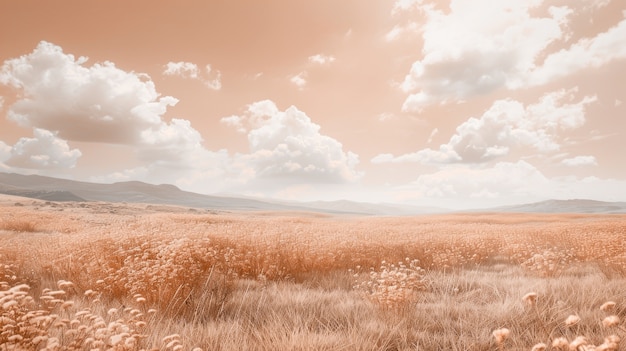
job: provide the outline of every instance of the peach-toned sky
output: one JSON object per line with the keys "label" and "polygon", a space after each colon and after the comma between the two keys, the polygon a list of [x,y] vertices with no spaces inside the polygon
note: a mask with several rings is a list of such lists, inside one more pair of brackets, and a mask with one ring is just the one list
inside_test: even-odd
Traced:
{"label": "peach-toned sky", "polygon": [[585,198],[626,202],[626,3],[621,0],[444,0],[199,1],[158,2],[148,1],[21,0],[0,2],[0,171],[43,175],[98,182],[134,180],[174,184],[183,189],[203,193],[235,194],[292,200],[343,199],[463,208],[519,203],[550,199]]}

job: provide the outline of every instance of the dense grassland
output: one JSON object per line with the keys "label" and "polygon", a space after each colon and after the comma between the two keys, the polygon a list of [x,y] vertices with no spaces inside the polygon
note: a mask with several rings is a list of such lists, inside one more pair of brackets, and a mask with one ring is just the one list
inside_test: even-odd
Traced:
{"label": "dense grassland", "polygon": [[626,215],[594,215],[464,214],[406,217],[345,217],[298,213],[224,213],[140,205],[96,203],[50,203],[6,197],[0,200],[0,350],[239,350],[618,350],[626,331],[621,321],[626,317]]}

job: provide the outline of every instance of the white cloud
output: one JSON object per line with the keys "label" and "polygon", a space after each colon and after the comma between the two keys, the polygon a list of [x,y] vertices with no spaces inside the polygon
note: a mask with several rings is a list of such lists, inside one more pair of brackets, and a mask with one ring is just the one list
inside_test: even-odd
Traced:
{"label": "white cloud", "polygon": [[[306,184],[337,186],[356,181],[363,175],[354,168],[359,163],[357,154],[343,150],[342,143],[319,132],[321,128],[295,106],[281,112],[273,102],[268,100],[251,104],[244,115],[224,118],[223,122],[232,126],[247,134],[251,152],[230,155],[227,150],[212,151],[204,148],[202,137],[188,120],[175,118],[167,122],[163,117],[169,107],[178,101],[172,97],[160,97],[148,75],[122,71],[110,62],[88,66],[86,58],[63,53],[61,47],[42,41],[32,53],[5,62],[0,72],[0,82],[19,90],[18,100],[8,108],[8,117],[23,126],[35,127],[35,138],[23,138],[13,147],[0,143],[0,169],[11,167],[36,168],[74,167],[81,151],[69,148],[67,141],[79,141],[103,144],[119,144],[132,148],[139,162],[134,168],[112,170],[109,174],[91,178],[97,181],[139,180],[155,183],[171,183],[191,191],[208,192],[241,190],[277,194],[289,187]],[[193,79],[201,74],[190,64],[173,64],[166,70],[171,74],[178,74]]]}
{"label": "white cloud", "polygon": [[486,93],[501,87],[513,88],[519,86],[526,73],[533,68],[536,57],[551,43],[563,37],[563,30],[571,10],[565,7],[551,7],[549,17],[532,17],[531,12],[541,1],[504,0],[495,2],[487,0],[451,0],[449,13],[429,7],[423,7],[428,20],[423,29],[423,58],[413,64],[402,85],[404,92],[411,93],[402,107],[406,111],[420,111],[425,105],[463,100],[476,95]]}
{"label": "white cloud", "polygon": [[351,152],[345,152],[341,143],[330,137],[320,133],[320,126],[316,124],[303,112],[292,106],[281,112],[273,101],[267,100],[251,103],[243,116],[233,116],[222,119],[224,123],[246,131],[250,149],[250,153],[234,155],[234,166],[247,176],[250,182],[258,182],[270,179],[274,181],[279,180],[285,185],[316,183],[336,183],[355,182],[362,174],[354,169],[358,162],[358,156]]}
{"label": "white cloud", "polygon": [[622,201],[626,196],[626,182],[622,180],[608,179],[602,179],[595,177],[580,178],[574,177],[562,177],[548,178],[532,165],[524,160],[515,162],[500,162],[491,167],[474,167],[466,165],[456,165],[448,166],[434,173],[421,175],[418,179],[408,184],[390,189],[390,196],[397,201],[401,201],[415,204],[453,208],[476,208],[527,203],[551,199],[592,199],[604,201]]}
{"label": "white cloud", "polygon": [[396,117],[393,113],[389,112],[384,112],[382,113],[381,113],[377,116],[379,121],[383,122],[394,119]]}
{"label": "white cloud", "polygon": [[[148,75],[122,71],[110,62],[86,66],[87,58],[64,54],[61,47],[42,41],[33,52],[16,59],[6,60],[0,72],[0,82],[20,90],[20,99],[9,107],[8,117],[22,125],[36,128],[36,139],[22,139],[12,150],[11,158],[7,163],[22,167],[48,167],[59,166],[72,167],[79,155],[78,150],[69,150],[65,140],[107,144],[118,144],[130,146],[142,165],[132,169],[112,172],[109,176],[101,176],[99,180],[140,177],[146,181],[180,184],[187,184],[191,178],[197,179],[196,190],[217,189],[211,185],[221,183],[214,178],[201,178],[222,175],[229,171],[229,160],[227,152],[222,150],[216,152],[204,149],[200,133],[192,127],[188,120],[174,118],[168,122],[163,118],[168,106],[174,105],[178,100],[169,96],[161,97]],[[193,66],[181,65],[170,68],[188,75],[193,76]],[[42,145],[47,145],[49,153],[43,152]]]}
{"label": "white cloud", "polygon": [[[626,45],[622,44],[626,41],[626,18],[607,31],[592,38],[583,38],[568,48],[548,55],[542,65],[531,72],[529,80],[529,85],[538,85],[545,84],[556,79],[570,75],[578,71],[588,68],[596,68],[606,64],[614,60],[626,58]],[[626,17],[626,10],[624,14]]]}
{"label": "white cloud", "polygon": [[408,33],[417,33],[419,29],[417,22],[409,22],[408,24],[402,25],[395,25],[385,36],[385,40],[389,42],[397,40],[404,35]]}
{"label": "white cloud", "polygon": [[597,9],[597,8],[601,8],[606,6],[613,0],[593,0],[589,1],[585,1],[585,3],[584,4],[589,7]]}
{"label": "white cloud", "polygon": [[318,64],[322,65],[329,64],[335,61],[336,59],[334,56],[321,54],[318,54],[310,56],[309,57],[308,59],[310,63]]}
{"label": "white cloud", "polygon": [[3,108],[4,102],[4,97],[0,96],[0,112]]}
{"label": "white cloud", "polygon": [[545,153],[559,150],[561,145],[559,138],[561,132],[581,127],[585,122],[585,109],[586,105],[596,100],[596,96],[587,96],[576,102],[572,102],[576,88],[568,91],[562,90],[544,95],[538,103],[525,106],[520,102],[509,99],[495,101],[489,109],[479,118],[472,117],[457,127],[456,132],[450,139],[448,143],[440,145],[439,149],[435,150],[429,148],[396,157],[390,154],[382,154],[372,159],[373,163],[396,162],[418,162],[426,164],[467,163],[483,163],[508,154],[511,149],[531,148],[536,151]]}
{"label": "white cloud", "polygon": [[21,90],[19,99],[9,107],[8,118],[23,126],[57,131],[59,137],[65,140],[125,144],[141,144],[143,131],[159,128],[164,122],[161,118],[168,106],[175,105],[178,100],[172,97],[160,97],[149,77],[143,74],[128,73],[117,68],[112,62],[97,63],[88,68],[84,65],[88,58],[82,57],[76,58],[70,54],[65,54],[59,46],[42,41],[32,53],[5,62],[0,71],[0,82]]}
{"label": "white cloud", "polygon": [[419,7],[423,2],[423,0],[396,0],[392,9],[392,14],[396,15],[402,12],[407,11],[411,9]]}
{"label": "white cloud", "polygon": [[140,166],[119,171],[115,171],[105,175],[92,177],[90,181],[101,182],[115,182],[133,180],[139,180],[155,184],[173,184],[186,190],[202,193],[209,193],[221,191],[233,184],[238,183],[240,175],[231,168],[231,158],[226,150],[212,151],[202,148],[195,148],[185,152],[181,152],[177,159],[172,158],[173,154],[167,150],[168,156],[157,158],[157,150],[153,150],[154,153],[143,154],[147,162]]}
{"label": "white cloud", "polygon": [[[64,54],[61,47],[42,41],[33,52],[19,58],[5,61],[0,74],[0,81],[21,90],[22,97],[9,108],[8,117],[21,125],[52,131],[63,140],[129,145],[134,147],[140,159],[152,162],[173,162],[181,166],[187,157],[198,152],[208,152],[201,146],[202,138],[187,120],[176,119],[166,122],[163,118],[168,106],[176,104],[178,100],[170,96],[160,97],[153,82],[146,75],[123,71],[110,62],[86,66],[87,58],[81,57],[77,59],[71,54]],[[171,66],[171,70],[193,75],[193,65],[184,64]]]}
{"label": "white cloud", "polygon": [[248,130],[243,126],[241,117],[235,115],[227,117],[222,117],[221,122],[231,127],[234,127],[240,133],[244,133]]}
{"label": "white cloud", "polygon": [[198,67],[195,63],[185,62],[179,61],[181,62],[168,62],[163,73],[165,75],[174,76],[179,76],[185,78],[198,79]]}
{"label": "white cloud", "polygon": [[593,166],[597,165],[596,157],[592,156],[576,156],[576,157],[564,159],[561,162],[563,165],[575,167],[578,166]]}
{"label": "white cloud", "polygon": [[0,139],[0,164],[4,162],[10,157],[11,147],[2,141]]}
{"label": "white cloud", "polygon": [[[556,52],[546,51],[552,43],[565,43],[572,35],[569,23],[575,8],[580,12],[590,14],[597,9],[607,5],[609,1],[599,0],[591,2],[580,1],[568,6],[546,6],[543,1],[506,0],[494,2],[487,0],[451,0],[449,11],[440,10],[431,4],[423,4],[419,1],[397,1],[394,12],[419,7],[426,16],[426,22],[421,29],[423,39],[422,58],[414,62],[401,85],[403,91],[409,94],[403,105],[404,112],[419,112],[428,105],[463,101],[469,98],[503,88],[511,90],[546,84],[560,78],[571,75],[588,68],[596,68],[618,59],[626,59],[626,48],[622,44],[626,39],[626,19],[606,31],[590,38],[583,38],[566,48]],[[387,34],[388,41],[397,38],[407,27],[398,25]],[[537,10],[540,6],[547,9],[547,14],[539,15]]]}
{"label": "white cloud", "polygon": [[200,81],[209,88],[215,90],[220,90],[222,86],[221,81],[221,71],[215,71],[214,78],[210,79],[207,77],[211,76],[213,71],[210,65],[206,64],[205,69],[206,73],[204,76],[196,64],[189,62],[180,61],[178,62],[168,62],[162,74],[169,76],[179,76],[183,78],[191,79]]}
{"label": "white cloud", "polygon": [[435,173],[422,175],[407,187],[423,197],[432,198],[456,198],[460,201],[475,198],[485,197],[490,198],[518,198],[528,196],[545,187],[548,181],[536,168],[524,161],[519,161],[515,163],[501,162],[490,168],[474,168],[462,166],[447,167]]}
{"label": "white cloud", "polygon": [[298,74],[290,77],[290,82],[297,86],[299,90],[303,90],[307,83],[306,77],[307,79],[308,73],[305,71],[303,71]]}
{"label": "white cloud", "polygon": [[5,144],[0,146],[3,150],[0,154],[5,154],[5,158],[4,163],[9,166],[26,169],[55,169],[74,168],[81,153],[78,149],[70,149],[67,142],[56,137],[54,133],[45,130],[34,128],[34,138],[20,138],[14,146],[10,148]]}
{"label": "white cloud", "polygon": [[436,136],[439,132],[438,128],[434,128],[429,137],[427,141],[427,142],[429,145],[432,141],[435,135]]}
{"label": "white cloud", "polygon": [[150,161],[164,160],[180,163],[180,160],[195,152],[204,151],[202,144],[203,139],[198,131],[193,128],[188,120],[180,119],[174,119],[169,123],[161,123],[158,128],[142,131],[141,157],[145,160]]}

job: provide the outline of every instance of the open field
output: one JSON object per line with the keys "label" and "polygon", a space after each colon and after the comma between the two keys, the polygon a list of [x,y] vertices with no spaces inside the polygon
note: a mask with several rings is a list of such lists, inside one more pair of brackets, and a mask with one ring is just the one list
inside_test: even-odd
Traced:
{"label": "open field", "polygon": [[626,317],[626,215],[528,214],[463,214],[411,217],[356,217],[323,215],[312,213],[226,213],[165,206],[103,203],[57,203],[3,196],[0,200],[0,350],[194,350],[475,350],[622,350],[618,339],[626,337],[623,321]]}

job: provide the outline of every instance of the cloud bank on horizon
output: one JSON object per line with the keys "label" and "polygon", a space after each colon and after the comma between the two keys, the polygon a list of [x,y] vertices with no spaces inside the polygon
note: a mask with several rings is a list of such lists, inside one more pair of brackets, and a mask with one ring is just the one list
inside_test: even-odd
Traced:
{"label": "cloud bank on horizon", "polygon": [[[626,5],[617,21],[599,26],[588,20],[617,3],[609,0],[581,1],[565,5],[546,1],[505,0],[500,2],[452,0],[445,4],[419,0],[400,0],[389,3],[389,11],[371,32],[353,29],[336,33],[331,47],[313,47],[281,71],[239,72],[227,64],[177,59],[164,53],[160,64],[129,70],[111,61],[93,62],[79,52],[70,53],[57,43],[41,40],[31,52],[4,59],[0,72],[0,113],[6,117],[1,123],[22,133],[10,143],[0,132],[0,171],[70,177],[102,182],[138,180],[154,183],[172,183],[184,189],[204,193],[227,192],[267,197],[308,200],[349,198],[362,201],[401,202],[459,208],[518,203],[554,198],[586,198],[626,202],[626,170],[613,161],[619,158],[608,153],[625,147],[623,112],[624,89],[604,89],[605,84],[620,86],[613,73],[626,70]],[[374,83],[392,97],[344,98],[362,87],[350,83],[357,73],[374,79],[376,69],[394,69],[390,76]],[[113,160],[103,162],[106,170],[92,174],[80,164],[92,149],[105,150],[125,150],[128,159],[120,166]],[[206,111],[175,117],[198,96],[214,95],[213,105],[227,112],[206,122]],[[403,51],[384,68],[385,50],[372,50],[370,40],[391,53],[400,43]],[[365,117],[356,105],[375,106],[378,110]],[[357,71],[369,62],[363,52],[372,57],[371,72]],[[319,104],[320,96],[333,103]]]}

